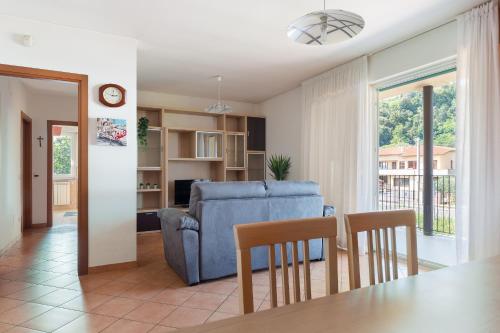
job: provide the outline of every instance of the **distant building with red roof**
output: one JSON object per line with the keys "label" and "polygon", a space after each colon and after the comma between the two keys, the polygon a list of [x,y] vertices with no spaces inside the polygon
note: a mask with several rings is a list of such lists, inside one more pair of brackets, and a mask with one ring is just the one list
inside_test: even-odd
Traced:
{"label": "distant building with red roof", "polygon": [[[417,170],[417,160],[420,160],[420,171],[423,167],[423,157],[424,151],[423,145],[421,145],[418,150],[416,146],[396,146],[379,148],[379,170],[406,170],[406,172],[410,170]],[[450,170],[454,170],[455,166],[455,148],[440,146],[433,146],[433,169],[440,174],[448,174]],[[402,171],[394,173],[390,172],[382,172],[385,174],[398,174]],[[420,157],[420,159],[417,158],[417,149]]]}

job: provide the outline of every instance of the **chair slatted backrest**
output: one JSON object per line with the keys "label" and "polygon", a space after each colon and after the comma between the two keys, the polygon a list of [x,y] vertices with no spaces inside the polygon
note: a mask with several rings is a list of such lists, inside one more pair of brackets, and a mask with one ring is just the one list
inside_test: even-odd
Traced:
{"label": "chair slatted backrest", "polygon": [[292,292],[294,302],[301,302],[299,263],[299,251],[298,242],[302,240],[304,290],[305,300],[311,300],[311,282],[309,252],[309,240],[323,238],[324,240],[326,294],[330,295],[338,292],[337,253],[336,239],[337,235],[337,224],[335,216],[303,219],[253,223],[233,226],[237,253],[237,266],[240,312],[244,314],[254,312],[251,259],[251,249],[260,246],[267,246],[268,250],[270,301],[271,308],[277,307],[277,298],[275,245],[279,245],[281,262],[283,294],[283,304],[290,304],[287,243],[292,243],[292,281],[293,285]]}
{"label": "chair slatted backrest", "polygon": [[[414,210],[397,210],[393,211],[373,212],[350,214],[345,214],[345,222],[348,244],[348,257],[350,289],[356,289],[361,287],[358,240],[358,232],[367,232],[367,251],[368,257],[369,279],[370,285],[375,285],[374,239],[375,241],[375,248],[377,280],[379,284],[391,280],[391,261],[392,263],[392,279],[398,279],[398,262],[396,240],[396,227],[406,227],[407,267],[408,275],[414,275],[418,274],[418,264],[416,234],[416,218]],[[391,247],[389,247],[389,230],[390,232],[390,241]]]}

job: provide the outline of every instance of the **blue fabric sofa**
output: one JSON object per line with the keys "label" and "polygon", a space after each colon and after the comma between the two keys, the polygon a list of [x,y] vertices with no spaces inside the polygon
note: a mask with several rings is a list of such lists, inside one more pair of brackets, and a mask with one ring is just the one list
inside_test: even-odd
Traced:
{"label": "blue fabric sofa", "polygon": [[[161,209],[158,214],[161,223],[165,257],[168,263],[185,282],[190,285],[203,281],[233,275],[237,272],[233,225],[266,221],[314,217],[334,214],[334,207],[324,205],[319,190],[319,185],[313,182],[279,181],[253,182],[197,182],[192,184],[189,214],[174,208]],[[267,248],[261,247],[252,250],[252,269],[268,268]],[[309,241],[311,260],[323,259],[323,248],[322,239]],[[280,264],[279,250],[276,250],[276,263]],[[291,248],[288,253],[291,262]],[[303,249],[299,249],[300,257]]]}

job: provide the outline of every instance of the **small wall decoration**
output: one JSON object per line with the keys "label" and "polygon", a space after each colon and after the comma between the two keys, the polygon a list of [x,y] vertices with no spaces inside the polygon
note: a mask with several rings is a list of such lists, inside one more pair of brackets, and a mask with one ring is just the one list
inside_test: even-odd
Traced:
{"label": "small wall decoration", "polygon": [[97,145],[114,146],[127,146],[127,126],[125,119],[99,118],[97,118]]}

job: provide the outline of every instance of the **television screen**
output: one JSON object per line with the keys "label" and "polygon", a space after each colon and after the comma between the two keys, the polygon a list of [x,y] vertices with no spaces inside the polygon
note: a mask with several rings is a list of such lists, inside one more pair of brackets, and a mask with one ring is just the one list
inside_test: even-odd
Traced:
{"label": "television screen", "polygon": [[195,181],[194,179],[191,179],[187,180],[174,180],[174,204],[180,206],[188,206],[189,204],[191,188],[191,184]]}

